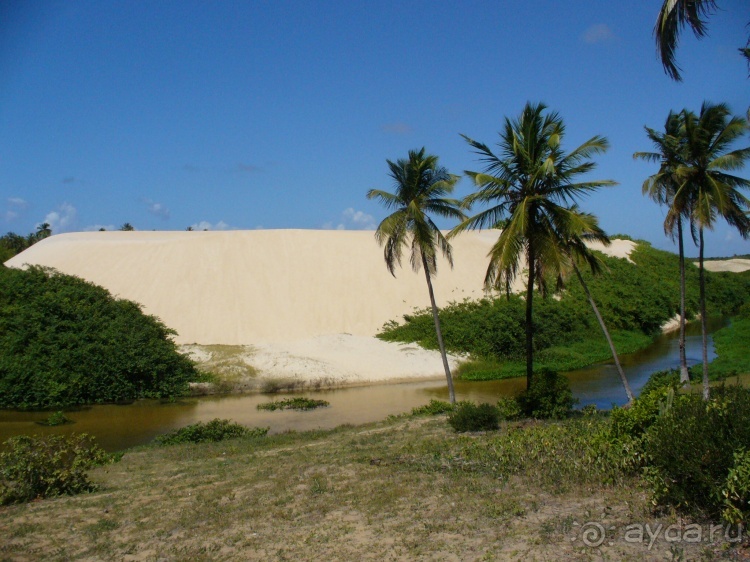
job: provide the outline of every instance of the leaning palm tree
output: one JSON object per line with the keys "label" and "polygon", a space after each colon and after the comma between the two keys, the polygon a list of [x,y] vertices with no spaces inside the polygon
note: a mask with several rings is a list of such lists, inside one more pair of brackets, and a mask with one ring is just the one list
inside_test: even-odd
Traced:
{"label": "leaning palm tree", "polygon": [[431,278],[437,273],[437,247],[452,267],[453,263],[451,245],[428,214],[432,214],[445,218],[462,220],[466,217],[461,210],[459,201],[448,198],[459,178],[438,165],[438,157],[425,154],[425,148],[418,151],[410,151],[407,159],[400,159],[395,162],[387,160],[391,177],[394,181],[395,193],[372,189],[366,194],[369,199],[376,199],[394,211],[379,224],[375,236],[379,244],[384,247],[384,256],[387,268],[394,277],[396,264],[400,265],[404,248],[410,247],[410,262],[414,271],[424,270],[431,304],[437,339],[447,380],[450,404],[455,403],[455,394],[452,377],[446,354]]}
{"label": "leaning palm tree", "polygon": [[729,108],[724,104],[714,105],[704,102],[698,115],[683,109],[685,144],[685,162],[677,171],[682,183],[674,195],[674,204],[691,209],[690,220],[698,232],[699,258],[699,293],[702,330],[703,395],[706,400],[709,396],[705,288],[705,279],[703,263],[704,253],[704,230],[713,228],[717,218],[722,218],[731,226],[735,227],[743,238],[750,237],[750,200],[739,191],[750,188],[750,180],[727,173],[740,169],[750,157],[750,147],[731,150],[731,146],[746,133],[748,125],[744,118],[731,116]]}
{"label": "leaning palm tree", "polygon": [[[663,0],[662,6],[657,16],[654,32],[657,49],[665,71],[673,80],[682,81],[680,70],[676,63],[676,51],[680,33],[685,26],[690,27],[694,34],[699,39],[707,35],[707,25],[704,18],[712,14],[718,7],[715,0]],[[748,60],[750,66],[750,47],[738,48],[741,55]]]}
{"label": "leaning palm tree", "polygon": [[675,204],[674,196],[681,182],[677,174],[677,170],[684,160],[684,136],[682,114],[670,111],[665,123],[664,133],[645,127],[648,137],[654,145],[656,152],[636,152],[633,157],[661,164],[659,170],[644,181],[642,188],[643,193],[659,204],[667,207],[664,229],[665,233],[678,243],[680,284],[679,358],[680,366],[680,384],[686,384],[690,381],[687,363],[685,337],[686,318],[685,303],[686,299],[683,219],[690,217],[689,200],[683,199],[679,208]]}
{"label": "leaning palm tree", "polygon": [[628,381],[620,362],[615,346],[602,316],[580,270],[579,265],[587,265],[593,274],[600,274],[605,268],[604,263],[587,245],[591,242],[599,242],[606,246],[610,245],[611,241],[598,224],[598,219],[592,214],[580,212],[575,204],[569,211],[569,217],[566,223],[568,230],[566,234],[566,249],[570,259],[570,267],[579,281],[611,351],[615,366],[624,388],[629,404],[633,403],[635,399]]}
{"label": "leaning palm tree", "polygon": [[535,284],[544,296],[547,291],[547,279],[556,278],[559,282],[569,259],[566,249],[568,225],[572,203],[602,186],[616,185],[612,180],[577,181],[579,177],[594,169],[595,164],[590,157],[607,149],[608,143],[604,137],[595,136],[567,154],[560,148],[565,129],[562,118],[555,112],[545,114],[546,105],[527,103],[518,119],[512,120],[507,118],[498,144],[500,151],[497,155],[486,145],[463,136],[486,165],[483,173],[466,171],[480,189],[463,200],[465,208],[479,202],[491,206],[460,223],[448,236],[454,235],[468,229],[492,227],[504,221],[505,226],[489,254],[490,261],[485,277],[485,287],[508,291],[520,271],[524,257],[528,268],[526,288],[526,365],[527,387],[531,384],[533,376],[533,300]]}

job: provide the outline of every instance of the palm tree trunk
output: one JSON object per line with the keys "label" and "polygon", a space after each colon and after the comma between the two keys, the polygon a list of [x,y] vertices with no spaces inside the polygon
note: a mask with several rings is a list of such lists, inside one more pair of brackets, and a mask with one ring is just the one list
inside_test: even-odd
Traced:
{"label": "palm tree trunk", "polygon": [[449,402],[454,405],[456,401],[452,376],[448,362],[441,330],[437,307],[432,286],[430,273],[426,259],[422,254],[422,260],[426,278],[431,304],[437,339],[446,376],[449,394]]}
{"label": "palm tree trunk", "polygon": [[621,365],[614,345],[603,319],[583,278],[578,267],[574,264],[574,270],[582,286],[607,341],[611,351],[617,371],[620,377],[630,404],[634,403],[634,396]]}
{"label": "palm tree trunk", "polygon": [[680,298],[679,349],[680,371],[680,383],[683,385],[689,383],[689,376],[686,355],[686,345],[685,338],[686,324],[685,301],[686,297],[685,280],[685,266],[683,236],[682,225],[682,218],[678,217],[677,221],[678,235],[679,260],[680,278]]}
{"label": "palm tree trunk", "polygon": [[701,324],[702,334],[703,386],[703,396],[704,400],[708,400],[710,394],[709,390],[708,369],[707,336],[707,322],[706,313],[705,290],[704,259],[703,260],[704,250],[703,226],[699,228],[699,282],[700,292],[699,296],[700,302]]}
{"label": "palm tree trunk", "polygon": [[529,242],[528,261],[529,277],[527,282],[526,303],[526,365],[527,389],[530,389],[533,377],[533,320],[532,316],[533,306],[533,295],[535,272],[535,261],[531,245]]}

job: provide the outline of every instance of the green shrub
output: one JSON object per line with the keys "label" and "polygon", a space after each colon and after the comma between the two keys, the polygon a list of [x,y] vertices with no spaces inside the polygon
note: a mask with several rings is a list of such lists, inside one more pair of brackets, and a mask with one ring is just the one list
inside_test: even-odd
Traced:
{"label": "green shrub", "polygon": [[478,405],[471,402],[462,401],[457,403],[455,407],[448,415],[448,422],[455,431],[460,432],[476,431],[495,430],[499,429],[499,414],[497,408],[490,404],[483,403]]}
{"label": "green shrub", "polygon": [[523,414],[529,417],[540,419],[562,419],[570,415],[574,405],[578,402],[573,397],[569,382],[567,378],[553,371],[542,371],[534,375],[530,387],[523,391],[517,398],[518,403]]}
{"label": "green shrub", "polygon": [[8,439],[3,445],[6,450],[0,454],[0,504],[20,503],[36,499],[66,494],[74,494],[96,490],[96,485],[89,480],[86,471],[94,466],[114,461],[117,456],[108,454],[96,445],[93,438],[85,434],[73,434],[69,436],[52,435],[43,437],[33,436],[19,436]]}
{"label": "green shrub", "polygon": [[673,401],[675,393],[674,388],[670,386],[656,386],[648,392],[643,393],[635,400],[633,404],[625,407],[617,407],[613,408],[610,415],[611,423],[611,432],[614,438],[628,437],[633,438],[640,438],[655,422],[661,413],[665,412]]}
{"label": "green shrub", "polygon": [[178,352],[171,337],[175,333],[154,317],[143,314],[139,304],[114,298],[107,290],[75,277],[61,274],[47,268],[31,267],[26,270],[0,267],[0,408],[45,409],[92,403],[131,401],[141,398],[163,398],[181,395],[187,391],[189,382],[198,377],[193,363]]}
{"label": "green shrub", "polygon": [[248,428],[230,420],[217,418],[205,423],[199,422],[186,426],[156,437],[155,442],[160,445],[172,445],[186,443],[216,442],[237,437],[249,437],[254,438],[266,436],[270,428]]}
{"label": "green shrub", "polygon": [[724,509],[721,517],[729,524],[746,526],[750,519],[750,451],[742,448],[734,452],[734,461],[728,475],[722,492]]}
{"label": "green shrub", "polygon": [[647,462],[645,476],[657,505],[670,506],[686,512],[715,517],[720,516],[724,506],[723,494],[730,471],[735,464],[735,452],[750,448],[750,391],[737,386],[713,388],[712,397],[707,403],[697,394],[681,395],[675,398],[672,407],[657,418],[646,434],[644,443]]}
{"label": "green shrub", "polygon": [[516,420],[523,417],[523,412],[516,398],[504,397],[498,400],[496,408],[497,407],[499,418],[503,420]]}
{"label": "green shrub", "polygon": [[413,408],[411,414],[414,416],[433,415],[437,415],[450,412],[453,410],[453,406],[448,402],[432,399],[431,398],[429,404]]}
{"label": "green shrub", "polygon": [[295,397],[293,398],[283,399],[260,404],[256,405],[258,410],[267,410],[272,411],[286,409],[290,409],[303,411],[315,409],[321,407],[326,407],[330,405],[326,400],[318,400],[302,397]]}

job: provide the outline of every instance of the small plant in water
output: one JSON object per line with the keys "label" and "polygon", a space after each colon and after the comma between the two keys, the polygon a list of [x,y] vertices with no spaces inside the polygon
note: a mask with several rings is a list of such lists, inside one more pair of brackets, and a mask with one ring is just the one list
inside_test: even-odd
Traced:
{"label": "small plant in water", "polygon": [[267,410],[271,411],[289,409],[298,410],[302,411],[315,409],[321,407],[326,407],[330,405],[326,400],[318,400],[302,397],[296,397],[273,401],[257,405],[257,409],[262,410]]}
{"label": "small plant in water", "polygon": [[38,422],[40,425],[51,426],[55,426],[67,424],[75,422],[70,419],[61,411],[57,411],[46,418],[44,421]]}
{"label": "small plant in water", "polygon": [[249,437],[253,438],[264,437],[268,434],[269,428],[248,428],[230,420],[217,418],[206,423],[200,422],[186,426],[156,437],[155,442],[160,445],[171,445],[185,443],[215,442],[238,437]]}
{"label": "small plant in water", "polygon": [[413,416],[430,415],[437,415],[450,412],[453,410],[453,406],[448,402],[432,399],[431,398],[429,404],[413,408],[411,413]]}

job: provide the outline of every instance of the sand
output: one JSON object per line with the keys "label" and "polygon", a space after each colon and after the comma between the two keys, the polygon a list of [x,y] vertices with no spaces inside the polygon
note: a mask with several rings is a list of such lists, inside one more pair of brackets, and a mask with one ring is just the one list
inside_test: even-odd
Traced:
{"label": "sand", "polygon": [[[5,263],[12,268],[30,264],[49,266],[103,286],[116,295],[142,304],[146,313],[153,314],[179,333],[174,340],[179,344],[215,344],[249,346],[248,361],[265,377],[290,377],[358,383],[372,381],[445,376],[438,352],[382,342],[374,337],[387,321],[402,319],[403,315],[430,305],[423,272],[412,272],[407,258],[394,279],[387,270],[372,231],[258,230],[218,232],[95,232],[58,234],[42,241]],[[441,259],[434,285],[438,306],[486,296],[482,285],[487,265],[487,255],[497,238],[497,231],[467,232],[454,239],[454,269]],[[635,243],[617,239],[609,248],[595,247],[626,260]],[[523,290],[524,278],[517,279],[515,290]],[[450,357],[454,366],[460,357]]]}
{"label": "sand", "polygon": [[[738,273],[750,270],[750,259],[744,259],[734,258],[736,259],[722,260],[714,260],[704,261],[704,268],[709,271],[716,272],[731,272]],[[698,263],[694,262],[697,267]]]}

